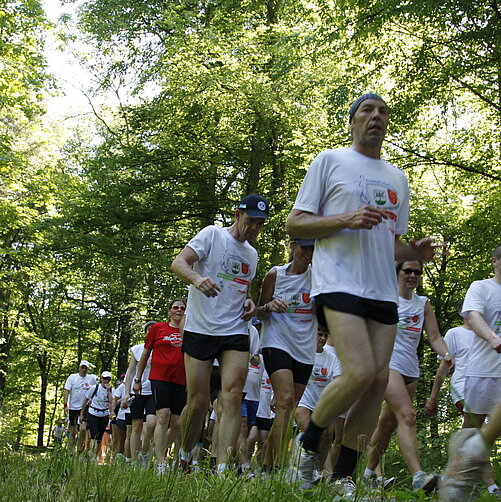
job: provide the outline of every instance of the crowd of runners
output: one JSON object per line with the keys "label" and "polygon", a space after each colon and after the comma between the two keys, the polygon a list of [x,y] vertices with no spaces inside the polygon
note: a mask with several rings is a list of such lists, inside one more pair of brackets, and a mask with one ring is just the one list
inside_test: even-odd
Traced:
{"label": "crowd of runners", "polygon": [[[147,322],[144,326],[144,342],[130,348],[129,368],[113,388],[111,372],[90,375],[91,364],[84,359],[65,384],[64,405],[68,422],[70,447],[101,461],[104,439],[111,431],[111,456],[139,468],[154,465],[159,475],[175,468],[189,473],[200,469],[201,453],[211,456],[207,464],[219,476],[232,471],[244,476],[272,476],[284,472],[305,491],[327,479],[338,495],[353,500],[359,486],[367,490],[383,490],[395,480],[384,476],[384,454],[395,430],[400,452],[412,478],[412,489],[430,492],[438,487],[443,500],[469,500],[474,487],[482,477],[490,493],[501,499],[489,461],[489,450],[501,431],[501,245],[493,252],[494,277],[472,283],[458,309],[463,325],[452,329],[442,339],[430,300],[416,293],[426,262],[433,261],[437,246],[429,238],[405,243],[399,238],[406,233],[409,213],[409,189],[404,173],[379,157],[388,122],[388,106],[378,94],[364,94],[353,103],[348,113],[353,146],[321,152],[308,169],[285,227],[291,237],[288,263],[273,267],[264,277],[257,306],[249,296],[249,286],[256,273],[258,255],[252,245],[269,216],[269,201],[256,194],[246,196],[237,206],[234,223],[230,227],[207,226],[190,240],[172,263],[173,274],[189,284],[188,298],[172,300],[165,322]],[[423,331],[440,361],[426,413],[436,412],[438,394],[447,374],[452,372],[451,397],[463,417],[463,429],[452,437],[449,463],[441,480],[437,473],[424,471],[420,463],[413,398],[420,378],[418,348]],[[53,431],[54,441],[61,441],[65,429],[60,422]]]}

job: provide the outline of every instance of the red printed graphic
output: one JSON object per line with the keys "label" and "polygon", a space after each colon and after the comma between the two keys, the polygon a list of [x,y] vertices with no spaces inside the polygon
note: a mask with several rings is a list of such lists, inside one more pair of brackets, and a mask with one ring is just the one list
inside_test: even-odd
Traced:
{"label": "red printed graphic", "polygon": [[419,315],[414,315],[412,318],[412,322],[417,323],[419,320]]}
{"label": "red printed graphic", "polygon": [[384,211],[384,212],[388,217],[390,219],[393,221],[396,221],[397,219],[397,217],[395,213],[388,211]]}
{"label": "red printed graphic", "polygon": [[242,263],[241,265],[242,273],[244,274],[248,274],[249,270],[249,265],[245,263]]}
{"label": "red printed graphic", "polygon": [[311,299],[310,298],[310,294],[308,293],[303,293],[302,296],[303,299],[303,303],[310,303]]}
{"label": "red printed graphic", "polygon": [[390,201],[393,205],[397,204],[398,198],[397,199],[397,194],[395,191],[388,189],[388,194]]}
{"label": "red printed graphic", "polygon": [[327,368],[321,368],[321,373],[324,377],[327,373]]}

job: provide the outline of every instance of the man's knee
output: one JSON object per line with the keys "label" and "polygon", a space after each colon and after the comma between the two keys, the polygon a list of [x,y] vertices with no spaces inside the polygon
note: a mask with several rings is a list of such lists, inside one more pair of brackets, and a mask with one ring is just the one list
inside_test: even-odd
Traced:
{"label": "man's knee", "polygon": [[143,429],[143,420],[142,418],[140,419],[136,419],[132,420],[132,428],[133,432],[141,434]]}
{"label": "man's knee", "polygon": [[387,368],[383,369],[375,374],[372,384],[372,391],[379,393],[385,393],[388,383],[389,372]]}
{"label": "man's knee", "polygon": [[404,408],[406,409],[401,410],[399,414],[398,415],[398,421],[408,427],[414,427],[416,423],[416,419],[414,411],[412,408]]}
{"label": "man's knee", "polygon": [[353,391],[357,393],[362,392],[374,385],[378,375],[377,374],[376,369],[374,365],[369,363],[364,367],[354,368],[348,372],[344,372],[344,376],[346,380],[346,385],[352,388]]}
{"label": "man's knee", "polygon": [[289,392],[285,392],[280,395],[275,395],[277,408],[281,408],[282,411],[289,412],[293,409],[296,403],[294,393]]}
{"label": "man's knee", "polygon": [[223,410],[228,407],[235,408],[240,408],[242,401],[243,397],[242,388],[235,386],[228,389],[221,391],[220,396],[220,405],[222,405]]}
{"label": "man's knee", "polygon": [[398,424],[397,419],[393,416],[389,417],[389,416],[382,415],[384,416],[379,420],[379,423],[377,429],[384,435],[391,435],[396,428]]}
{"label": "man's knee", "polygon": [[[157,413],[156,417],[156,421],[159,426],[166,426],[169,424],[170,414],[169,410],[165,408],[164,409],[158,410]],[[148,426],[152,427],[152,424],[148,422]]]}
{"label": "man's knee", "polygon": [[191,415],[198,414],[204,414],[208,409],[209,401],[209,397],[203,393],[199,392],[193,393],[188,395],[187,401],[185,409],[187,413]]}

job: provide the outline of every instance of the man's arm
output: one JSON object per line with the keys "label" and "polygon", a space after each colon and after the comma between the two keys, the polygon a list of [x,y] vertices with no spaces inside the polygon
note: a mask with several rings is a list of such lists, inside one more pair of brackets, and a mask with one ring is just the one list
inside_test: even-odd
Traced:
{"label": "man's arm", "polygon": [[137,362],[132,352],[130,356],[128,368],[126,372],[125,387],[121,402],[122,408],[128,408],[126,403],[130,396],[130,391],[133,379],[136,372],[136,368]]}
{"label": "man's arm", "polygon": [[70,391],[66,389],[64,390],[63,399],[63,403],[65,415],[68,415],[69,411],[68,410],[68,405],[70,393]]}
{"label": "man's arm", "polygon": [[432,390],[430,396],[425,405],[424,410],[425,414],[431,415],[436,413],[438,397],[441,387],[449,370],[449,366],[444,359],[442,360],[439,366],[433,383]]}
{"label": "man's arm", "polygon": [[439,355],[442,356],[444,361],[451,367],[453,363],[452,356],[449,354],[447,346],[442,336],[441,336],[435,314],[430,302],[427,299],[425,307],[425,316],[424,329],[428,337],[430,344],[435,352]]}
{"label": "man's arm", "polygon": [[84,420],[84,414],[88,404],[89,400],[86,396],[83,401],[80,413],[80,421],[83,422]]}
{"label": "man's arm", "polygon": [[172,272],[179,278],[184,281],[194,285],[199,290],[208,297],[216,297],[221,290],[211,277],[203,277],[192,268],[192,265],[199,260],[197,253],[192,249],[190,247],[186,246],[173,261],[171,267]]}
{"label": "man's arm", "polygon": [[136,380],[133,387],[134,392],[141,393],[141,382],[142,378],[147,362],[152,350],[153,349],[144,348],[140,359],[138,363],[138,367],[137,371]]}
{"label": "man's arm", "polygon": [[259,319],[264,320],[270,318],[271,312],[282,313],[286,312],[290,304],[279,298],[273,298],[273,295],[276,282],[276,270],[273,268],[268,272],[263,281],[261,293],[259,301],[259,305],[256,310],[256,315]]}
{"label": "man's arm", "polygon": [[343,229],[371,229],[380,223],[383,219],[387,219],[387,215],[381,209],[366,205],[355,210],[334,215],[321,216],[305,211],[293,209],[287,218],[286,229],[289,235],[293,238],[310,238],[315,239],[329,236]]}
{"label": "man's arm", "polygon": [[476,311],[469,311],[467,317],[474,332],[489,344],[492,349],[501,354],[501,339],[489,326],[480,312]]}
{"label": "man's arm", "polygon": [[423,262],[428,262],[433,260],[435,253],[435,246],[433,246],[433,239],[429,238],[425,238],[417,241],[411,240],[407,244],[401,241],[399,235],[395,235],[395,257],[396,261],[401,262],[417,260]]}

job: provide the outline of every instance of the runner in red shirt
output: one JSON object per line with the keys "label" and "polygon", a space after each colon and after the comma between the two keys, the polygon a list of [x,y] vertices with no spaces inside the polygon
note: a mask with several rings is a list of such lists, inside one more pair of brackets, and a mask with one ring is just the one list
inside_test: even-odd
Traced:
{"label": "runner in red shirt", "polygon": [[160,322],[153,325],[147,336],[144,349],[138,366],[137,377],[134,384],[134,393],[140,393],[141,387],[141,378],[152,349],[153,351],[149,379],[150,379],[156,407],[157,422],[154,435],[154,441],[159,474],[165,471],[165,455],[168,447],[180,437],[180,414],[186,403],[186,380],[184,362],[184,356],[182,352],[182,336],[186,304],[183,299],[174,299],[169,309],[170,322]]}

